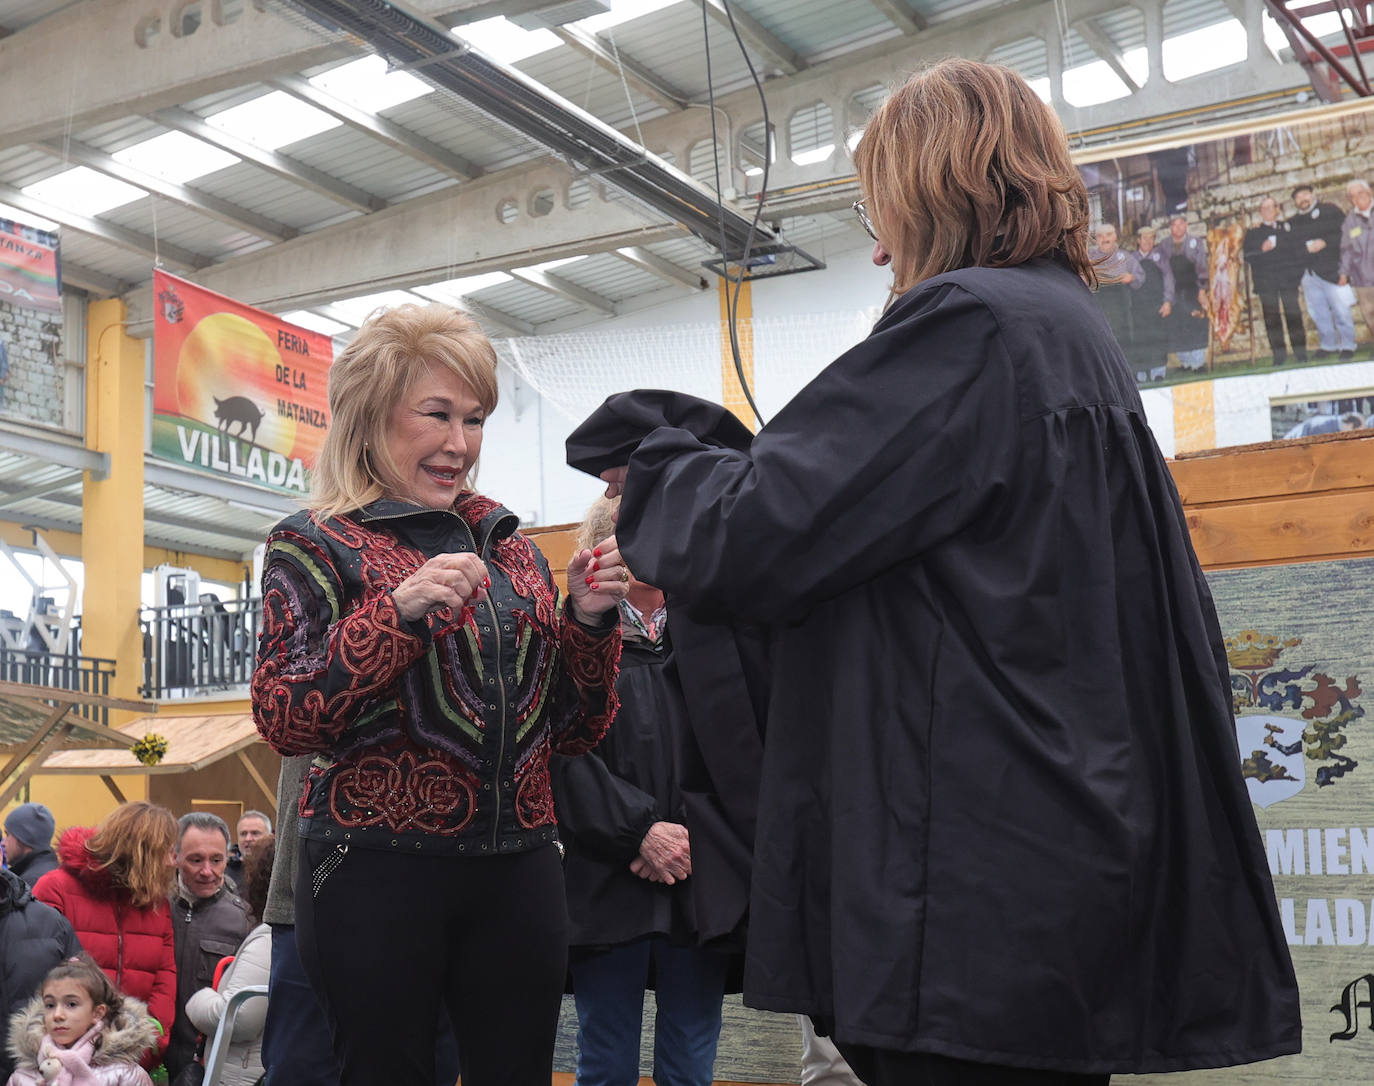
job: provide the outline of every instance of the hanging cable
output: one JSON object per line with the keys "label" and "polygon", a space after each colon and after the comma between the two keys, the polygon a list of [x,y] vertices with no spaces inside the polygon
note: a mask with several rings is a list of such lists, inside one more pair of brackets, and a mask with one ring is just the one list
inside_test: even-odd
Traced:
{"label": "hanging cable", "polygon": [[738,325],[738,311],[739,299],[767,193],[769,173],[771,164],[772,129],[766,96],[759,76],[736,24],[729,0],[720,1],[757,92],[761,105],[764,129],[764,146],[762,179],[756,208],[747,233],[743,249],[738,258],[733,293],[731,289],[730,255],[727,243],[724,218],[725,212],[720,162],[720,148],[717,130],[707,0],[701,0],[709,111],[711,116],[712,151],[717,202],[720,219],[720,244],[726,276],[726,321],[735,371],[742,391],[759,425],[764,426],[766,422],[755,400],[744,370],[739,342]]}

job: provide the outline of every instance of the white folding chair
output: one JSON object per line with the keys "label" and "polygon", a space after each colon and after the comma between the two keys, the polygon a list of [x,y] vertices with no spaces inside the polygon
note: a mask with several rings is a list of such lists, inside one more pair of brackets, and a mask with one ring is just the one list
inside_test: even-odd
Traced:
{"label": "white folding chair", "polygon": [[268,986],[259,985],[242,987],[229,998],[221,1015],[206,1057],[203,1086],[217,1086],[232,1041],[235,1022],[241,1010],[250,999],[268,996]]}

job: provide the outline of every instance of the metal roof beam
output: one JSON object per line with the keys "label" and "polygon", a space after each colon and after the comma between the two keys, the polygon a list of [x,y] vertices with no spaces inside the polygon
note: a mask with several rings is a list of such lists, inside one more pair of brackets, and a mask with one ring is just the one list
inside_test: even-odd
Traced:
{"label": "metal roof beam", "polygon": [[13,206],[59,223],[62,227],[82,233],[154,261],[161,259],[191,270],[198,270],[214,262],[208,257],[95,217],[84,216],[36,199],[9,185],[0,184],[0,200]]}
{"label": "metal roof beam", "polygon": [[64,162],[74,162],[135,186],[216,220],[235,229],[275,242],[285,241],[298,234],[297,230],[215,196],[134,168],[95,148],[74,139],[35,142],[34,146]]}
{"label": "metal roof beam", "polygon": [[0,495],[0,508],[4,508],[32,498],[45,497],[83,483],[84,471],[74,470],[44,484],[39,484],[6,494]]}
{"label": "metal roof beam", "polygon": [[746,14],[733,2],[727,11],[724,0],[701,0],[708,14],[727,30],[731,32],[731,16],[736,30],[747,45],[769,64],[789,75],[794,74],[807,67],[805,61],[793,50],[755,20]]}
{"label": "metal roof beam", "polygon": [[88,449],[72,442],[66,442],[33,432],[10,423],[0,423],[0,451],[34,457],[48,463],[91,472],[92,478],[98,481],[108,477],[110,462],[109,454]]}
{"label": "metal roof beam", "polygon": [[[249,529],[212,521],[202,517],[188,517],[156,510],[148,510],[145,505],[144,516],[145,524],[156,524],[168,527],[194,531],[212,532],[228,538],[240,539],[253,545],[265,539],[265,532],[255,529]],[[81,509],[83,500],[81,496],[49,493],[41,496],[41,500],[48,501],[58,505]],[[175,549],[178,544],[171,544]]]}
{"label": "metal roof beam", "polygon": [[112,297],[126,293],[134,288],[135,284],[82,266],[63,259],[60,266],[61,284],[64,288],[69,286],[93,294]]}
{"label": "metal roof beam", "polygon": [[284,75],[269,80],[268,84],[329,114],[337,119],[440,172],[461,180],[467,180],[480,175],[483,170],[466,159],[386,118],[359,108],[320,89],[299,75]]}
{"label": "metal roof beam", "polygon": [[299,504],[291,497],[250,484],[186,468],[145,455],[144,468],[144,480],[146,484],[199,496],[256,506],[285,515],[298,510]]}
{"label": "metal roof beam", "polygon": [[510,269],[509,275],[531,286],[609,316],[614,316],[618,313],[614,304],[608,299],[561,277],[530,268]]}
{"label": "metal roof beam", "polygon": [[708,284],[705,278],[679,266],[642,247],[634,246],[613,250],[614,255],[634,266],[669,282],[697,291],[706,289]]}
{"label": "metal roof beam", "polygon": [[623,77],[630,88],[670,111],[678,111],[686,108],[688,99],[684,93],[661,80],[642,65],[616,47],[612,48],[601,38],[572,25],[553,27],[553,33],[569,47],[590,58],[596,65],[613,74]]}
{"label": "metal roof beam", "polygon": [[1083,18],[1072,24],[1072,28],[1078,32],[1088,46],[1099,58],[1103,60],[1132,93],[1138,92],[1142,87],[1125,68],[1121,53],[1093,18]]}
{"label": "metal roof beam", "polygon": [[927,29],[929,23],[922,15],[912,9],[905,0],[868,0],[872,5],[886,18],[901,30],[903,34],[909,36],[917,34]]}
{"label": "metal roof beam", "polygon": [[213,127],[203,118],[178,106],[153,112],[152,118],[169,128],[195,137],[231,153],[275,175],[365,214],[388,206],[386,201],[306,164],[274,151],[268,151]]}
{"label": "metal roof beam", "polygon": [[509,333],[519,335],[535,335],[535,329],[533,324],[495,307],[468,297],[462,297],[458,305],[470,313],[485,325],[493,325],[503,329]]}

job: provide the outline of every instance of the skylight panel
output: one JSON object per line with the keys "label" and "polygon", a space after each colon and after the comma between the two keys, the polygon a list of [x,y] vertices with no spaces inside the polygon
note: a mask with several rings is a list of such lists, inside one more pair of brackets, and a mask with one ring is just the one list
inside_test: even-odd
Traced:
{"label": "skylight panel", "polygon": [[297,310],[280,315],[282,320],[315,332],[332,337],[349,330],[351,326],[307,310]]}
{"label": "skylight panel", "polygon": [[512,277],[503,272],[498,271],[458,278],[434,284],[414,288],[415,292],[429,299],[450,304],[461,298],[487,288],[510,282]]}
{"label": "skylight panel", "polygon": [[1173,82],[1245,61],[1247,54],[1247,37],[1245,28],[1239,20],[1230,19],[1223,22],[1165,39],[1162,44],[1162,64],[1164,77]]}
{"label": "skylight panel", "polygon": [[572,24],[589,33],[595,34],[607,29],[673,5],[681,0],[610,0],[612,10],[606,13],[589,17]]}
{"label": "skylight panel", "polygon": [[0,203],[0,219],[6,219],[47,232],[57,232],[60,228],[60,224],[31,213],[18,209],[6,204]]}
{"label": "skylight panel", "polygon": [[[823,145],[803,151],[796,152],[790,156],[793,162],[798,165],[809,165],[825,161],[830,158],[834,151],[833,143]],[[750,172],[746,169],[746,175]],[[762,173],[761,168],[758,172]]]}
{"label": "skylight panel", "polygon": [[367,56],[313,77],[309,82],[319,89],[368,112],[376,113],[433,92],[434,88],[407,72],[389,71],[387,63],[379,56]]}
{"label": "skylight panel", "polygon": [[[1340,12],[1329,12],[1302,18],[1303,25],[1320,40],[1342,32],[1344,24]],[[1277,56],[1282,50],[1292,48],[1283,30],[1272,16],[1265,12],[1262,16],[1262,27],[1263,39],[1270,50]]]}
{"label": "skylight panel", "polygon": [[1132,92],[1105,60],[1099,60],[1064,70],[1062,74],[1062,88],[1065,101],[1076,107],[1085,107],[1113,101],[1129,96]]}
{"label": "skylight panel", "polygon": [[322,111],[284,92],[274,91],[205,118],[209,125],[267,150],[272,150],[340,126],[342,122]]}
{"label": "skylight panel", "polygon": [[526,31],[501,16],[455,26],[451,33],[476,47],[479,51],[494,59],[509,65],[560,45],[560,39],[548,29]]}
{"label": "skylight panel", "polygon": [[241,161],[238,157],[201,140],[181,132],[167,132],[114,153],[112,157],[121,163],[176,183],[181,184],[235,164]]}
{"label": "skylight panel", "polygon": [[22,188],[24,193],[58,207],[87,216],[93,217],[111,209],[125,205],[146,196],[146,191],[85,167],[76,167]]}
{"label": "skylight panel", "polygon": [[391,290],[334,302],[330,308],[338,313],[341,318],[359,327],[380,308],[388,309],[407,304],[424,304],[425,299],[407,291]]}

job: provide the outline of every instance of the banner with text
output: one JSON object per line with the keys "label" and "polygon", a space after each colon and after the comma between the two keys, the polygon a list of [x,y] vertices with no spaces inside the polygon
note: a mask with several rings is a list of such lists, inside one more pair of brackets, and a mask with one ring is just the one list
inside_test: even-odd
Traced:
{"label": "banner with text", "polygon": [[61,298],[57,234],[7,219],[0,218],[0,300],[16,306],[57,313],[61,311]]}
{"label": "banner with text", "polygon": [[1351,1086],[1367,1084],[1374,1061],[1374,722],[1365,688],[1374,672],[1374,559],[1351,559],[1209,572],[1229,662],[1240,761],[1269,860],[1283,926],[1300,985],[1304,1033],[1302,1053],[1252,1066],[1130,1079],[1133,1083],[1175,1086],[1278,1086],[1293,1083]]}
{"label": "banner with text", "polygon": [[155,309],[154,343],[155,375],[152,448],[155,455],[189,467],[301,496],[308,491],[307,475],[327,428],[327,378],[333,355],[331,339],[158,270],[154,275]]}

